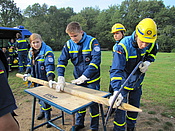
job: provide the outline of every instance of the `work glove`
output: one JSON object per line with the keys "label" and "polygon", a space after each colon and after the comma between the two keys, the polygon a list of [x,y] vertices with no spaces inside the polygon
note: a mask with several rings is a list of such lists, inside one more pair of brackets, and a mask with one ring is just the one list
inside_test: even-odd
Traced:
{"label": "work glove", "polygon": [[144,73],[148,70],[148,68],[151,63],[148,61],[146,61],[141,64],[139,66],[141,72]]}
{"label": "work glove", "polygon": [[58,76],[58,80],[56,84],[57,84],[56,87],[56,91],[59,92],[64,91],[64,88],[66,84],[65,83],[65,78],[62,76]]}
{"label": "work glove", "polygon": [[56,84],[56,81],[50,80],[49,81],[49,87],[52,88],[53,88],[53,84]]}
{"label": "work glove", "polygon": [[71,83],[76,84],[81,84],[85,82],[83,81],[90,80],[84,75],[81,76],[77,79],[71,81]]}
{"label": "work glove", "polygon": [[27,81],[29,79],[27,78],[31,76],[30,73],[26,73],[28,74],[24,74],[23,79],[23,81]]}
{"label": "work glove", "polygon": [[[113,108],[118,108],[116,107],[120,106],[121,102],[122,102],[123,98],[122,94],[120,93],[116,99],[114,103]],[[109,98],[109,102],[108,100],[110,107],[115,96],[118,92],[119,91],[114,91],[114,94]]]}

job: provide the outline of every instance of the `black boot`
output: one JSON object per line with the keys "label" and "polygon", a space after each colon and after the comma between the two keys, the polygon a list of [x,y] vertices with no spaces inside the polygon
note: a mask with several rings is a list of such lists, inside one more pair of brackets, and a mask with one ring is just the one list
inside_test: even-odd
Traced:
{"label": "black boot", "polygon": [[[51,112],[50,111],[46,113],[48,114],[44,115],[46,116],[46,120],[48,121],[51,120]],[[48,125],[47,123],[46,128],[48,128],[52,127],[49,123]]]}
{"label": "black boot", "polygon": [[44,112],[39,112],[41,113],[37,116],[37,120],[40,120],[44,118],[45,117]]}
{"label": "black boot", "polygon": [[135,128],[134,127],[132,128],[127,127],[127,131],[135,131]]}
{"label": "black boot", "polygon": [[[75,125],[75,131],[78,131],[86,126],[83,125]],[[69,130],[72,131],[72,128]]]}

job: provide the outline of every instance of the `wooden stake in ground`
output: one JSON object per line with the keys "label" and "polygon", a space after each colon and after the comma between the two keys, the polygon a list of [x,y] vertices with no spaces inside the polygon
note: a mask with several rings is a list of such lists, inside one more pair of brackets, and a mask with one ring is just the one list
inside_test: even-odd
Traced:
{"label": "wooden stake in ground", "polygon": [[[66,82],[66,85],[63,92],[68,93],[72,95],[74,95],[88,100],[99,103],[105,105],[109,106],[108,99],[108,98],[99,97],[98,95],[99,91],[100,93],[101,91],[91,89],[80,86],[79,86],[69,83]],[[142,112],[142,110],[138,108],[126,103],[122,103],[121,106],[118,107],[118,109],[129,111],[136,112]],[[28,77],[28,81],[29,81],[43,85],[49,87],[49,83],[46,81],[42,80],[32,77]],[[25,76],[22,74],[17,73],[16,76],[20,78],[22,78]],[[53,84],[53,89],[55,89],[56,85],[57,84]]]}

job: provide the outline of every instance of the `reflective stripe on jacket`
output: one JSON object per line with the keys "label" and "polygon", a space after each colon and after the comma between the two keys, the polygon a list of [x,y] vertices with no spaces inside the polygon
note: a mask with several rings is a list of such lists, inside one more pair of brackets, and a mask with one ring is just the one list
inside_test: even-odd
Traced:
{"label": "reflective stripe on jacket", "polygon": [[20,38],[22,39],[18,39],[16,42],[16,45],[18,49],[18,52],[21,52],[29,50],[28,49],[28,44],[27,40]]}
{"label": "reflective stripe on jacket", "polygon": [[[136,66],[138,62],[142,60],[144,55],[144,61],[154,62],[156,55],[157,51],[157,47],[155,43],[151,43],[146,47],[143,49],[139,49],[135,40],[135,32],[132,32],[134,33],[131,36],[127,36],[121,40],[119,44],[117,45],[115,45],[114,52],[114,56],[112,66],[110,72],[111,83],[112,87],[114,90],[118,90],[129,75],[135,67]],[[126,84],[125,89],[130,90],[132,90],[137,87],[142,83],[144,76],[143,74],[140,79],[137,83],[135,83],[141,73],[139,69],[136,72]]]}
{"label": "reflective stripe on jacket", "polygon": [[32,64],[32,51],[31,53],[32,47],[30,50],[28,54],[28,63],[27,68],[31,71],[31,75],[36,78],[40,79],[45,80],[47,81],[47,77],[51,75],[52,74],[54,74],[55,67],[54,62],[54,55],[52,49],[47,45],[43,42],[42,41],[42,46],[38,55],[36,56],[35,61],[35,65]]}
{"label": "reflective stripe on jacket", "polygon": [[101,56],[100,45],[96,39],[88,35],[84,32],[83,36],[79,43],[78,44],[74,43],[71,39],[66,43],[58,60],[57,70],[58,72],[58,76],[64,76],[65,68],[67,66],[68,62],[69,58],[70,59],[74,66],[74,77],[77,78],[81,76],[81,75],[85,75],[86,77],[90,79],[87,83],[92,83],[99,80],[100,78],[100,70]]}

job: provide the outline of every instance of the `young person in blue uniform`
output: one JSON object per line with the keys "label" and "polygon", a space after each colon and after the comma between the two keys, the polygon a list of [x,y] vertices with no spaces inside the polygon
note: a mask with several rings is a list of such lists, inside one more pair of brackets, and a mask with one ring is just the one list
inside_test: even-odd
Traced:
{"label": "young person in blue uniform", "polygon": [[14,117],[15,115],[14,110],[17,109],[16,103],[12,92],[10,87],[8,83],[8,65],[6,57],[2,50],[0,48],[0,78],[1,82],[0,87],[0,130],[5,131],[11,131],[11,130],[15,131],[19,131],[19,127],[18,123]]}
{"label": "young person in blue uniform", "polygon": [[[112,28],[111,33],[113,33],[113,36],[116,41],[116,43],[113,47],[113,52],[115,52],[115,46],[118,46],[116,45],[120,43],[119,42],[123,39],[121,38],[124,38],[126,30],[124,26],[122,24],[118,23],[117,23],[113,25]],[[113,92],[113,87],[112,89],[110,84],[109,88],[109,92],[113,94],[114,90]]]}
{"label": "young person in blue uniform", "polygon": [[[113,50],[115,53],[114,49],[116,45],[120,42],[122,38],[124,38],[126,30],[124,26],[122,24],[118,23],[117,23],[113,25],[111,31],[112,35],[113,33],[113,37],[116,41],[116,43],[113,47]],[[111,83],[109,86],[109,91],[112,95],[113,93],[114,92],[112,86],[111,88]],[[112,115],[114,113],[115,109],[116,108],[113,108],[111,114],[109,115]],[[108,111],[103,115],[106,117]],[[110,67],[111,69],[111,66]]]}
{"label": "young person in blue uniform", "polygon": [[[122,101],[126,103],[128,102],[130,104],[134,106],[139,107],[140,105],[140,100],[142,92],[142,83],[146,72],[150,64],[155,61],[157,50],[157,46],[155,42],[157,38],[157,26],[153,19],[149,18],[146,18],[141,21],[137,25],[135,30],[131,36],[127,36],[122,39],[119,44],[117,44],[114,48],[114,56],[110,73],[111,83],[111,85],[114,91],[114,95],[110,97],[109,102],[110,105],[114,97],[117,93],[121,86],[130,74],[137,64],[141,61],[143,61],[143,62],[139,67],[139,68],[136,72],[126,84],[124,88],[121,92],[117,98],[115,102],[115,107],[119,106]],[[127,131],[133,131],[135,130],[135,126],[138,113],[134,112],[126,112],[122,110],[117,109],[117,110],[114,117],[114,126],[113,130],[116,131],[125,131],[125,126],[127,126]]]}
{"label": "young person in blue uniform", "polygon": [[19,33],[17,33],[16,36],[17,39],[15,43],[15,47],[17,48],[19,61],[18,66],[19,64],[19,71],[17,72],[23,73],[21,72],[25,72],[27,64],[27,60],[28,48],[28,43],[26,39],[22,37],[25,37],[23,36]]}
{"label": "young person in blue uniform", "polygon": [[[28,54],[28,60],[27,69],[24,75],[24,81],[26,81],[28,76],[31,76],[43,80],[51,82],[54,80],[55,76],[54,72],[55,68],[54,61],[54,55],[52,49],[44,42],[39,34],[33,33],[30,37],[29,39],[31,47]],[[41,100],[39,100],[40,108],[40,113],[38,117],[37,116],[37,120],[40,120],[44,118],[45,117],[47,121],[51,119],[51,110],[52,110],[50,105]],[[40,86],[40,85],[35,83],[35,87]],[[47,124],[47,128],[51,127],[51,125]]]}
{"label": "young person in blue uniform", "polygon": [[113,47],[113,51],[114,49],[117,43],[118,44],[122,39],[123,38],[124,38],[126,30],[126,28],[124,27],[125,26],[119,23],[117,23],[113,25],[111,31],[112,35],[113,33],[113,37],[116,41],[116,43]]}
{"label": "young person in blue uniform", "polygon": [[[69,36],[71,39],[67,41],[63,48],[62,52],[58,60],[57,70],[58,72],[58,83],[57,90],[64,90],[65,80],[64,75],[65,69],[68,63],[69,58],[74,66],[74,71],[73,73],[75,80],[72,80],[71,82],[78,85],[97,90],[101,89],[100,88],[100,72],[101,54],[100,45],[97,40],[97,39],[91,36],[86,34],[87,33],[82,30],[82,28],[78,22],[72,22],[67,25],[66,32]],[[99,122],[99,106],[96,102],[94,105],[90,106],[90,110],[91,122],[90,124],[91,130],[95,131],[98,130]],[[84,110],[80,110],[76,115],[76,123],[75,130],[77,131],[80,129],[84,128],[84,119],[86,112],[85,108]]]}
{"label": "young person in blue uniform", "polygon": [[15,52],[15,40],[14,39],[10,39],[8,43],[8,56],[7,60],[8,58],[9,71],[12,71],[11,67],[13,63]]}

